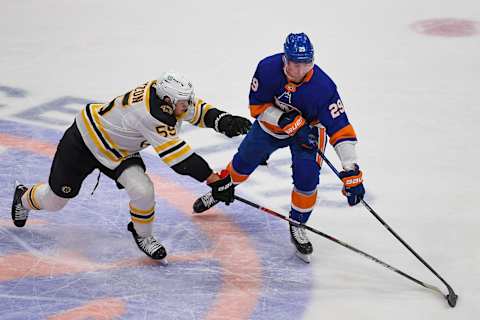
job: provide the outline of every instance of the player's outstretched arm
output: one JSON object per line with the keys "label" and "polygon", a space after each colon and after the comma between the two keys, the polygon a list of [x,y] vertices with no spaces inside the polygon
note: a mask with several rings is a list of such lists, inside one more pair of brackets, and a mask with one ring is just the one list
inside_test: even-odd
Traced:
{"label": "player's outstretched arm", "polygon": [[208,113],[205,116],[205,123],[207,127],[211,127],[216,131],[225,135],[230,138],[240,135],[246,134],[250,129],[252,125],[251,121],[249,119],[239,116],[233,115],[221,110],[213,108],[206,112]]}
{"label": "player's outstretched arm", "polygon": [[211,128],[218,132],[230,137],[246,134],[252,126],[251,122],[246,118],[230,114],[211,105],[201,99],[196,99],[194,103],[185,114],[182,120],[190,122],[192,125]]}
{"label": "player's outstretched arm", "polygon": [[202,157],[195,153],[193,153],[188,158],[171,167],[176,173],[183,175],[187,175],[195,179],[200,182],[205,182],[212,190],[212,195],[215,200],[223,202],[227,205],[234,201],[234,186],[228,171],[224,170],[218,174],[213,172],[209,165]]}

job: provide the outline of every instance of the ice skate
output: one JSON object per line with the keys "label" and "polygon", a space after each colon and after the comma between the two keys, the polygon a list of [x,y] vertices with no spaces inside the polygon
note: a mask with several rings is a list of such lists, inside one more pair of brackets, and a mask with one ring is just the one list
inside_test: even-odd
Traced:
{"label": "ice skate", "polygon": [[306,230],[303,228],[295,226],[290,223],[289,230],[290,230],[291,242],[295,245],[296,249],[296,254],[300,259],[306,263],[310,263],[311,255],[313,251],[313,247],[307,236]]}
{"label": "ice skate", "polygon": [[24,207],[22,203],[21,199],[24,194],[28,189],[27,187],[21,184],[18,184],[15,189],[13,199],[11,212],[11,216],[14,224],[18,227],[24,227],[28,218],[29,210]]}
{"label": "ice skate", "polygon": [[128,229],[132,234],[135,241],[140,250],[142,250],[145,254],[153,259],[157,260],[161,260],[164,265],[168,263],[166,259],[167,252],[161,243],[156,240],[153,236],[144,237],[140,237],[137,233],[134,228],[133,222],[128,223]]}
{"label": "ice skate", "polygon": [[219,203],[219,201],[214,199],[211,192],[207,193],[196,200],[193,205],[193,211],[196,213],[201,213],[209,209]]}

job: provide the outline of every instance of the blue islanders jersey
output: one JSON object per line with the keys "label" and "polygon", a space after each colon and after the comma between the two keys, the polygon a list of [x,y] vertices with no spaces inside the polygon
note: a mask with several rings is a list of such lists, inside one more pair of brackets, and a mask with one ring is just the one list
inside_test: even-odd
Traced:
{"label": "blue islanders jersey", "polygon": [[289,137],[276,124],[268,114],[271,107],[286,112],[297,109],[310,125],[318,125],[324,127],[330,139],[330,144],[334,146],[344,141],[357,141],[355,131],[349,122],[335,84],[324,71],[316,65],[308,72],[302,83],[289,82],[284,72],[283,54],[279,53],[268,57],[260,61],[253,77],[249,96],[250,112],[253,117],[257,118],[263,130],[275,137],[282,139]]}

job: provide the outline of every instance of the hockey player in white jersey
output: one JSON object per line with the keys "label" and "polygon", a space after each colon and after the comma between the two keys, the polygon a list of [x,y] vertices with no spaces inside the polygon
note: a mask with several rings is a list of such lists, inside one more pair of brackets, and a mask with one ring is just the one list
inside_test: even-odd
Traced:
{"label": "hockey player in white jersey", "polygon": [[128,228],[139,248],[147,255],[154,259],[164,259],[167,254],[165,248],[153,235],[152,228],[154,219],[155,203],[153,183],[145,172],[145,166],[138,152],[151,145],[160,158],[178,174],[190,176],[200,182],[205,182],[210,186],[215,199],[228,204],[234,200],[234,189],[228,172],[214,173],[206,161],[192,150],[190,146],[178,136],[183,120],[199,127],[209,127],[230,137],[247,133],[251,126],[251,122],[245,118],[226,113],[195,97],[193,85],[181,75],[167,72],[160,79],[147,82],[105,104],[89,104],[77,115],[73,124],[67,129],[59,143],[52,164],[48,183],[41,183],[28,187],[20,184],[15,187],[11,213],[14,224],[18,227],[24,227],[31,210],[57,211],[63,208],[69,200],[78,194],[83,181],[94,169],[98,169],[104,174],[116,181],[119,188],[125,188],[130,199],[129,208],[131,219]]}

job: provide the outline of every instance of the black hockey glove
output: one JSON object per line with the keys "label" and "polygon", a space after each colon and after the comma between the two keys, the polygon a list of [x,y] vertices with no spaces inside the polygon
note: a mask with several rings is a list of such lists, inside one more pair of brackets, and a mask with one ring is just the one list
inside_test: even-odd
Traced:
{"label": "black hockey glove", "polygon": [[246,134],[250,130],[252,123],[246,118],[240,116],[236,116],[226,113],[222,113],[224,114],[219,115],[215,121],[215,130],[225,135],[230,138],[240,135]]}
{"label": "black hockey glove", "polygon": [[339,176],[341,179],[344,185],[342,192],[347,198],[349,205],[353,206],[359,203],[363,198],[365,193],[365,189],[363,185],[363,174],[356,163],[353,170],[344,171],[340,172]]}
{"label": "black hockey glove", "polygon": [[234,185],[229,174],[227,170],[221,170],[223,171],[219,174],[220,180],[212,183],[208,184],[212,189],[212,196],[215,200],[223,202],[228,205],[234,201]]}

